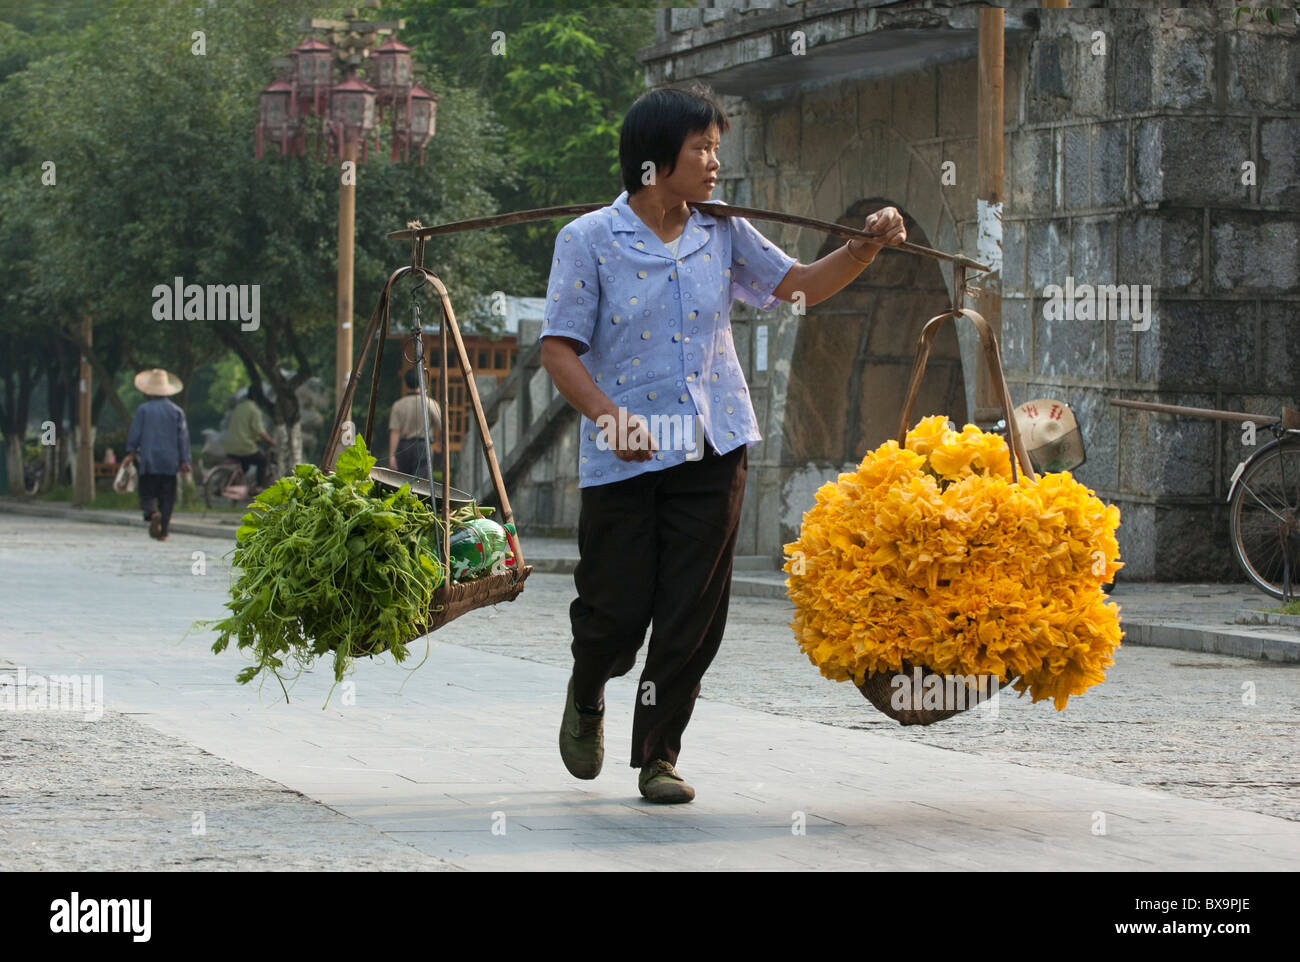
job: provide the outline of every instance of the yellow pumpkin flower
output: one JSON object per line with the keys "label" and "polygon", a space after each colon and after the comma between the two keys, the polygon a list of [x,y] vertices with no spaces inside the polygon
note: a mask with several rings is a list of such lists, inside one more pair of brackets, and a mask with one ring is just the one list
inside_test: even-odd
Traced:
{"label": "yellow pumpkin flower", "polygon": [[932,416],[908,432],[904,449],[890,440],[865,457],[856,470],[820,487],[797,540],[786,546],[787,590],[796,608],[792,627],[799,645],[825,678],[861,684],[867,675],[900,670],[903,661],[951,675],[986,674],[1017,678],[1012,688],[1036,701],[1050,698],[1057,709],[1101,680],[1121,639],[1118,610],[1101,589],[1121,566],[1115,533],[1121,515],[1065,472],[1011,482],[1010,453],[1001,437],[967,424],[959,433],[941,416]]}

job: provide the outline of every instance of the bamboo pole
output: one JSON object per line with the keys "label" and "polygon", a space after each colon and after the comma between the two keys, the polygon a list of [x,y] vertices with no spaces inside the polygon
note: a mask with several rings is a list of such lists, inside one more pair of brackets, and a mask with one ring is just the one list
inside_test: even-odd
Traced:
{"label": "bamboo pole", "polygon": [[[607,203],[591,203],[518,211],[421,228],[411,228],[390,232],[385,236],[391,240],[422,240],[428,237],[561,217],[574,217],[608,207]],[[849,240],[856,239],[876,240],[875,236],[862,230],[813,218],[729,204],[686,201],[692,208],[701,210],[712,216],[735,216],[810,228]],[[991,267],[959,254],[952,254],[910,242],[904,242],[891,249],[948,261],[975,271],[989,271]]]}
{"label": "bamboo pole", "polygon": [[[980,280],[977,298],[983,316],[996,339],[1001,341],[1001,282],[1000,265],[1002,238],[1002,209],[1004,174],[1004,10],[999,7],[984,7],[979,10],[978,29],[977,166],[977,214],[979,235],[995,237],[998,248],[996,270],[985,274]],[[1000,396],[985,366],[977,366],[976,375],[974,422],[993,423],[1001,416]],[[986,253],[984,259],[992,260]]]}
{"label": "bamboo pole", "polygon": [[[343,397],[352,368],[353,342],[354,245],[355,225],[355,188],[357,143],[345,138],[340,150],[340,171],[338,233],[336,364],[335,399]],[[353,165],[347,180],[342,175],[343,165],[349,161]]]}
{"label": "bamboo pole", "polygon": [[1262,424],[1275,424],[1284,419],[1275,416],[1233,412],[1195,407],[1122,399],[1112,399],[1109,403],[1114,406],[1154,412],[1244,423],[1255,422]]}

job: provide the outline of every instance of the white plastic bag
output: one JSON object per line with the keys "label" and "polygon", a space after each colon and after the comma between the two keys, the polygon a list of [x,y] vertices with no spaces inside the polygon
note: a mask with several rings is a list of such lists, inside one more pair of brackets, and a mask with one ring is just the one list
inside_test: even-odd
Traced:
{"label": "white plastic bag", "polygon": [[130,493],[137,491],[138,472],[135,466],[134,459],[123,461],[114,479],[113,490],[118,493]]}

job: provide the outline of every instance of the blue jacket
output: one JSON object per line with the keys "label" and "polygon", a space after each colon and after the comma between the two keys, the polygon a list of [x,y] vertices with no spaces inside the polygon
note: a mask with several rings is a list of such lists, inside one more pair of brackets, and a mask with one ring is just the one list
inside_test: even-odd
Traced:
{"label": "blue jacket", "polygon": [[181,408],[167,398],[153,398],[140,406],[134,415],[127,439],[127,453],[138,452],[137,467],[140,474],[177,474],[180,466],[190,464],[190,445],[185,415]]}

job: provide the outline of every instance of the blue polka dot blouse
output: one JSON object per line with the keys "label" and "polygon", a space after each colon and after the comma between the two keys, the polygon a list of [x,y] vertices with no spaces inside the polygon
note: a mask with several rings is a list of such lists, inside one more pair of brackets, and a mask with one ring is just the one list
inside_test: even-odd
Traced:
{"label": "blue polka dot blouse", "polygon": [[777,303],[773,292],[795,261],[742,218],[716,218],[694,209],[680,237],[675,256],[628,205],[626,190],[609,206],[582,216],[557,232],[541,337],[560,336],[576,341],[581,359],[599,387],[619,406],[646,419],[659,451],[647,462],[624,462],[597,443],[598,427],[583,416],[579,457],[580,488],[614,482],[648,471],[663,470],[700,455],[689,450],[707,442],[718,455],[762,439],[731,333],[729,310],[734,298],[767,312]]}

